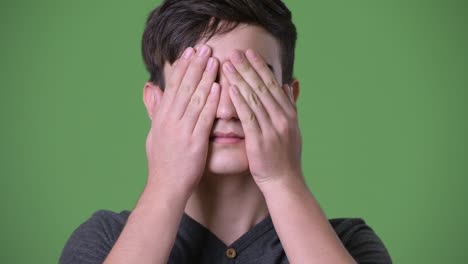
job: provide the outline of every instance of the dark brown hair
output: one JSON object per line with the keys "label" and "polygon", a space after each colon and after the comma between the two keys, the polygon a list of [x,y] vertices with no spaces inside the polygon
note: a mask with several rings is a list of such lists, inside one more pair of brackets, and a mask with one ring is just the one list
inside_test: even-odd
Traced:
{"label": "dark brown hair", "polygon": [[164,89],[164,83],[163,68],[166,61],[172,64],[186,47],[193,46],[203,39],[207,40],[214,36],[227,33],[234,29],[240,23],[256,25],[263,27],[279,41],[283,83],[291,83],[293,76],[294,52],[297,35],[296,30],[291,18],[291,13],[281,0],[165,0],[161,5],[157,7],[149,14],[144,31],[142,41],[142,54],[147,69],[150,74],[150,81]]}

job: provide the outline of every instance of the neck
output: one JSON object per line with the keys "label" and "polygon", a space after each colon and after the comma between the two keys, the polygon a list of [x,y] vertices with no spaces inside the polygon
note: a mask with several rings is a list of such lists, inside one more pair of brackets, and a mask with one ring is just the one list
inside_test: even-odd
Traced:
{"label": "neck", "polygon": [[250,173],[235,175],[221,175],[207,174],[203,176],[199,184],[192,194],[188,201],[184,212],[209,230],[227,245],[229,245],[246,233],[255,225],[264,219],[268,214],[268,210],[263,195],[254,181]]}

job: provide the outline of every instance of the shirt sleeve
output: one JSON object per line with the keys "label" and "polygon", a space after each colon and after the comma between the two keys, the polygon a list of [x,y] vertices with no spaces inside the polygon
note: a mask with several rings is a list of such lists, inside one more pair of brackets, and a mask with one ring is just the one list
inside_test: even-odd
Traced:
{"label": "shirt sleeve", "polygon": [[348,251],[356,261],[358,264],[391,264],[392,262],[391,258],[385,246],[382,241],[373,230],[372,228],[367,225],[363,219],[359,218],[342,218],[340,219],[333,219],[331,223],[342,242]]}
{"label": "shirt sleeve", "polygon": [[88,219],[72,232],[63,249],[59,260],[59,264],[99,264],[103,263],[117,239],[126,221],[125,212],[117,213],[106,210],[98,210]]}

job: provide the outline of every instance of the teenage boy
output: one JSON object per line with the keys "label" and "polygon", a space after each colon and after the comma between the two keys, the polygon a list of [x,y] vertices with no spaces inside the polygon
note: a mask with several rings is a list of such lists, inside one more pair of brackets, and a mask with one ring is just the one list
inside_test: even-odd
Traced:
{"label": "teenage boy", "polygon": [[380,239],[361,218],[327,219],[316,200],[306,186],[301,167],[301,138],[296,108],[300,82],[293,78],[293,70],[296,30],[291,20],[290,10],[279,0],[224,0],[210,1],[188,0],[167,0],[154,10],[148,18],[142,41],[143,57],[151,78],[143,88],[143,100],[152,123],[146,142],[148,173],[146,185],[133,211],[112,212],[107,210],[100,210],[73,232],[62,253],[60,263],[332,263],[392,263],[388,253]]}

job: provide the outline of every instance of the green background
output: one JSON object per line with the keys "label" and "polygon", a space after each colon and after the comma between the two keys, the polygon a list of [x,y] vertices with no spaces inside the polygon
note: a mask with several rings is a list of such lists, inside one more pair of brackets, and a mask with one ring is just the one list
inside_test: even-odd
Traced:
{"label": "green background", "polygon": [[[461,1],[291,1],[286,1],[292,12],[299,33],[295,71],[302,88],[298,104],[303,140],[303,167],[309,185],[329,217],[362,217],[384,241],[395,263],[464,263],[468,257],[466,239],[467,196],[468,154],[467,96],[468,78],[468,3]],[[0,95],[0,135],[1,263],[56,263],[63,247],[72,231],[99,209],[118,211],[133,208],[146,181],[145,139],[150,125],[142,100],[142,87],[147,78],[140,54],[140,40],[146,16],[159,1],[53,1],[10,1],[0,3],[1,48]]]}

